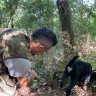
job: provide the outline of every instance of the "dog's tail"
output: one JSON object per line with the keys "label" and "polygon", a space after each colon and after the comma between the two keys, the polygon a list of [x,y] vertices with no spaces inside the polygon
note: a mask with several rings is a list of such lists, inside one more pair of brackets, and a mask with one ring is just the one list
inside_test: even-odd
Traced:
{"label": "dog's tail", "polygon": [[75,61],[79,56],[77,54],[76,56],[74,56],[72,60],[70,60],[69,65],[71,68],[72,66]]}

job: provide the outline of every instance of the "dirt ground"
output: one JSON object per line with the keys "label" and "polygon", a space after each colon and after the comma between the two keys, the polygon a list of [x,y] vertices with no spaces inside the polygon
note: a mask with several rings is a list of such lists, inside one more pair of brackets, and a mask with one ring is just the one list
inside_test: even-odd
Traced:
{"label": "dirt ground", "polygon": [[[60,88],[59,87],[58,82],[57,84],[55,83],[53,84],[44,86],[40,86],[37,88],[33,88],[34,92],[33,90],[33,93],[37,94],[32,96],[65,96],[65,90]],[[71,91],[71,95],[70,96],[96,96],[95,94],[93,95],[92,92],[86,91],[85,91],[79,87],[77,86],[75,86]]]}
{"label": "dirt ground", "polygon": [[[64,89],[59,88],[58,84],[55,84],[51,85],[40,86],[37,88],[33,88],[33,94],[35,91],[36,95],[37,96],[65,96],[65,92]],[[34,94],[33,96],[35,96]]]}
{"label": "dirt ground", "polygon": [[[45,85],[37,87],[38,88],[33,88],[33,93],[34,93],[36,94],[31,96],[65,96],[66,93],[64,89],[59,88],[59,83],[58,82],[55,82],[51,84],[50,82],[49,85]],[[71,91],[71,95],[69,96],[96,96],[96,86],[94,87],[93,87],[89,85],[89,87],[87,87],[87,91],[84,91],[81,87],[75,86]]]}

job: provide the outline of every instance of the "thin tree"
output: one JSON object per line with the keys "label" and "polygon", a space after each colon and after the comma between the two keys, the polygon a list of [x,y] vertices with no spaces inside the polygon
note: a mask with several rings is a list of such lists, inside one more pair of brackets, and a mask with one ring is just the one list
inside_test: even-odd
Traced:
{"label": "thin tree", "polygon": [[64,58],[67,58],[68,61],[68,55],[70,57],[71,54],[73,49],[74,41],[73,27],[72,20],[72,16],[69,4],[69,1],[67,0],[57,0],[57,5],[59,12],[61,24],[61,27],[63,35],[64,43],[63,42],[64,46]]}

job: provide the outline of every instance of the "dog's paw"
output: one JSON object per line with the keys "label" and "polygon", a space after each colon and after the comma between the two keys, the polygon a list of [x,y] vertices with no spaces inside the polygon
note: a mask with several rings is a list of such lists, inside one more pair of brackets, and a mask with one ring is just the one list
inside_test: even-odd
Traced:
{"label": "dog's paw", "polygon": [[63,84],[64,85],[60,80],[59,84],[59,87],[62,88],[63,88]]}

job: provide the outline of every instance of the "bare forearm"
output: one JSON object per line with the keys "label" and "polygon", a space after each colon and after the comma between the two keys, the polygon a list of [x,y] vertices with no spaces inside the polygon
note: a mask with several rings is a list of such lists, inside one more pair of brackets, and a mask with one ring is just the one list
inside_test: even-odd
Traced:
{"label": "bare forearm", "polygon": [[27,87],[29,82],[29,80],[27,76],[25,77],[18,77],[17,79],[20,87]]}
{"label": "bare forearm", "polygon": [[[20,87],[27,87],[30,81],[30,80],[34,80],[36,78],[37,74],[33,69],[28,75],[28,76],[24,77],[17,77],[18,82]],[[29,75],[30,75],[31,76],[29,76]],[[31,78],[30,79],[30,77],[31,77]]]}

